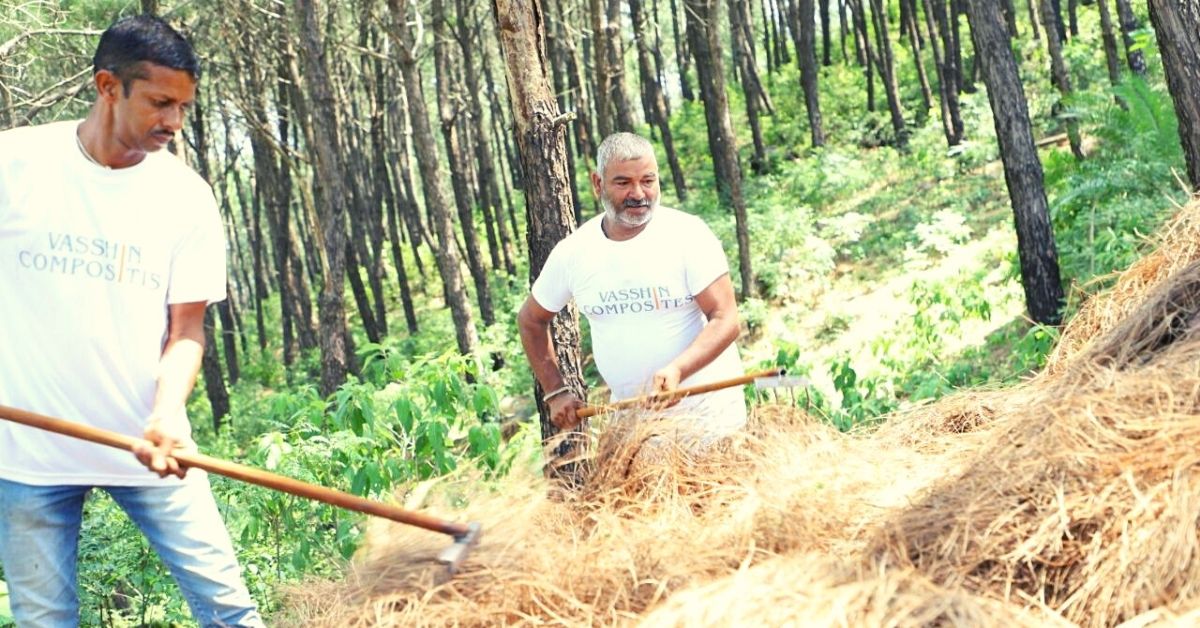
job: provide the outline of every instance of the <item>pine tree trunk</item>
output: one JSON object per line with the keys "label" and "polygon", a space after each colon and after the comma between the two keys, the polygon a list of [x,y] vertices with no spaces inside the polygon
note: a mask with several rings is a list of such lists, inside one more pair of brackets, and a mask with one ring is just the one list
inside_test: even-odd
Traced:
{"label": "pine tree trunk", "polygon": [[1150,15],[1158,40],[1168,85],[1174,103],[1178,121],[1178,130],[1187,168],[1188,179],[1194,191],[1200,191],[1200,0],[1149,0]]}
{"label": "pine tree trunk", "polygon": [[1006,23],[1010,37],[1014,39],[1018,37],[1016,10],[1015,5],[1013,0],[1003,0],[1003,4],[1002,6]]}
{"label": "pine tree trunk", "polygon": [[799,0],[798,5],[790,5],[797,8],[790,21],[794,32],[798,33],[796,40],[797,59],[800,71],[800,77],[810,128],[811,145],[815,147],[823,146],[825,142],[822,117],[819,104],[818,71],[815,49],[815,29],[813,0]]}
{"label": "pine tree trunk", "polygon": [[[551,91],[541,48],[542,9],[539,0],[494,0],[493,7],[508,72],[508,85],[520,153],[527,172],[538,172],[541,176],[529,178],[526,195],[531,284],[540,273],[553,247],[573,230],[574,214],[569,191],[564,124]],[[585,398],[578,313],[573,302],[556,315],[551,325],[551,336],[554,349],[564,381],[581,398]],[[548,441],[562,432],[551,423],[540,385],[535,381],[534,395],[538,402],[543,439]],[[578,482],[580,469],[573,463],[565,465],[553,458],[546,466],[546,475],[569,482]],[[572,432],[554,448],[554,458],[569,456],[583,446],[582,432]]]}
{"label": "pine tree trunk", "polygon": [[[1061,4],[1061,0],[1050,0],[1054,18],[1052,21],[1048,21],[1043,13],[1043,24],[1048,29],[1053,28],[1058,32],[1060,41],[1067,41],[1068,35],[1062,15],[1063,15]],[[1040,2],[1040,0],[1029,0],[1036,1]]]}
{"label": "pine tree trunk", "polygon": [[1136,47],[1136,43],[1132,35],[1140,28],[1135,14],[1129,0],[1115,0],[1117,8],[1128,65],[1131,71],[1135,74],[1141,76],[1145,75],[1147,67],[1144,55],[1141,49]]}
{"label": "pine tree trunk", "polygon": [[436,141],[431,128],[423,94],[420,68],[412,53],[415,45],[414,37],[406,21],[408,0],[388,0],[391,17],[391,33],[397,40],[400,65],[403,73],[405,91],[407,95],[415,150],[421,177],[426,207],[433,220],[437,253],[435,257],[454,324],[458,349],[464,355],[475,355],[479,344],[471,310],[463,284],[460,268],[460,259],[456,249],[456,237],[442,185],[442,177]]}
{"label": "pine tree trunk", "polygon": [[589,13],[591,20],[591,32],[594,87],[593,91],[598,135],[598,140],[602,141],[616,130],[615,126],[614,105],[611,100],[612,94],[613,71],[608,67],[608,41],[605,31],[605,7],[604,0],[589,0]]}
{"label": "pine tree trunk", "polygon": [[1030,316],[1035,322],[1054,325],[1060,323],[1063,298],[1056,248],[1044,187],[1043,171],[1035,147],[1025,94],[1002,15],[994,0],[970,0],[967,4],[977,57],[983,61],[982,70],[994,119],[1007,186],[1013,207],[1023,284]]}
{"label": "pine tree trunk", "polygon": [[497,181],[494,159],[483,124],[484,112],[480,95],[481,87],[478,73],[472,60],[474,50],[473,41],[481,41],[483,37],[473,34],[483,28],[474,20],[470,21],[477,26],[469,28],[466,16],[470,16],[471,4],[466,0],[455,0],[459,17],[459,43],[464,65],[464,77],[468,92],[467,96],[471,111],[470,120],[473,129],[475,157],[478,168],[478,187],[480,191],[480,202],[490,223],[494,219],[497,242],[492,244],[493,250],[499,249],[500,263],[508,276],[515,276],[516,272],[511,243],[511,236],[504,220]]}
{"label": "pine tree trunk", "polygon": [[[421,290],[427,276],[421,253],[421,244],[430,244],[427,230],[422,220],[416,199],[416,186],[412,177],[413,169],[409,153],[410,124],[407,97],[402,85],[402,71],[394,62],[388,74],[387,116],[392,139],[389,166],[396,188],[398,211],[406,230],[414,265],[421,280],[417,286]],[[385,41],[384,50],[390,52],[394,43],[389,36]]]}
{"label": "pine tree trunk", "polygon": [[864,0],[847,0],[850,6],[855,29],[856,50],[859,63],[864,70],[867,94],[867,109],[871,112],[876,111],[874,68],[874,51],[871,44],[865,13]]}
{"label": "pine tree trunk", "polygon": [[[1061,96],[1060,102],[1055,105],[1054,109],[1060,112],[1064,107],[1063,102],[1069,99],[1072,93],[1072,87],[1069,73],[1066,67],[1062,52],[1062,45],[1057,36],[1057,29],[1048,29],[1046,40],[1051,61],[1051,66],[1053,81]],[[1066,120],[1067,131],[1072,152],[1076,158],[1081,160],[1085,157],[1082,151],[1078,123],[1071,117]],[[1044,22],[1049,23],[1054,17],[1052,13],[1051,0],[1041,0],[1041,6]]]}
{"label": "pine tree trunk", "polygon": [[203,324],[204,336],[204,345],[202,354],[201,367],[205,383],[205,391],[211,407],[214,433],[219,433],[223,420],[230,412],[231,408],[229,395],[221,371],[214,330],[213,311],[212,306],[205,309]]}
{"label": "pine tree trunk", "polygon": [[687,197],[687,190],[683,172],[675,147],[662,89],[650,66],[650,51],[644,33],[647,29],[647,22],[640,0],[629,0],[630,12],[633,20],[641,82],[649,108],[648,123],[658,128],[671,171],[674,188],[679,201],[685,201]]}
{"label": "pine tree trunk", "polygon": [[772,34],[775,25],[774,21],[769,19],[767,7],[767,0],[759,0],[758,5],[760,9],[760,14],[763,26],[762,33],[768,75],[773,76],[776,70],[777,60],[777,46],[772,46]]}
{"label": "pine tree trunk", "polygon": [[951,66],[952,58],[944,52],[945,43],[948,39],[948,24],[944,4],[939,0],[923,0],[926,23],[929,33],[929,40],[934,58],[939,87],[940,105],[944,130],[949,146],[954,147],[962,142],[964,129],[958,97],[958,90],[954,80],[955,72]]}
{"label": "pine tree trunk", "polygon": [[615,116],[615,130],[632,132],[637,128],[625,83],[625,67],[620,8],[623,0],[607,0],[606,15],[604,31],[606,41],[605,50],[608,57],[606,66],[611,75],[610,90]]}
{"label": "pine tree trunk", "polygon": [[346,179],[339,152],[337,115],[313,0],[297,0],[296,5],[300,22],[301,50],[305,63],[306,91],[311,97],[311,120],[312,147],[316,179],[325,194],[319,217],[321,232],[317,239],[324,252],[323,279],[319,298],[321,362],[322,368],[320,389],[323,395],[330,395],[345,382],[349,369],[349,357],[346,340],[348,334],[344,302],[344,290],[346,234],[345,227],[347,194],[343,183]]}
{"label": "pine tree trunk", "polygon": [[451,43],[444,0],[433,0],[431,4],[431,19],[433,24],[438,114],[450,172],[453,193],[466,252],[467,266],[473,281],[483,326],[491,326],[495,321],[491,290],[488,284],[487,271],[481,253],[471,200],[469,195],[468,172],[462,140],[457,123],[460,111],[456,103],[462,102],[451,68]]}
{"label": "pine tree trunk", "polygon": [[754,65],[754,56],[746,36],[747,29],[743,23],[744,15],[738,4],[745,0],[727,0],[729,17],[733,59],[740,75],[748,124],[750,128],[754,152],[751,158],[751,168],[757,173],[765,173],[768,166],[765,141],[763,137],[760,118],[760,86],[757,82],[757,75]]}
{"label": "pine tree trunk", "polygon": [[672,16],[672,28],[675,45],[677,72],[679,77],[681,92],[684,99],[691,102],[696,99],[689,80],[690,64],[690,55],[687,49],[687,36],[680,26],[678,0],[670,0],[670,8]]}
{"label": "pine tree trunk", "polygon": [[887,99],[891,121],[897,146],[902,147],[907,146],[908,132],[900,99],[898,84],[894,73],[895,64],[888,29],[888,15],[883,0],[871,0],[873,23],[875,28],[877,53],[875,60],[883,82]]}
{"label": "pine tree trunk", "polygon": [[[973,72],[967,74],[964,61],[961,32],[961,20],[964,4],[967,0],[949,0],[950,13],[949,20],[951,26],[952,44],[950,48],[953,52],[954,65],[956,72],[956,83],[960,94],[976,92],[972,76]],[[974,66],[978,67],[977,60]],[[1029,0],[1035,2],[1038,0]]]}
{"label": "pine tree trunk", "polygon": [[830,0],[819,0],[818,5],[821,23],[822,35],[822,65],[827,66],[832,66],[831,49],[831,25]]}
{"label": "pine tree trunk", "polygon": [[[219,429],[222,418],[229,414],[230,408],[229,396],[221,369],[214,330],[213,307],[207,307],[204,313],[203,327],[205,342],[202,354],[201,367],[204,376],[206,396],[212,408],[214,431]],[[212,179],[208,157],[207,131],[204,116],[205,110],[202,99],[197,99],[191,119],[196,151],[194,162],[201,177],[211,185]]]}
{"label": "pine tree trunk", "polygon": [[922,54],[923,42],[918,25],[917,11],[915,0],[901,0],[903,6],[909,6],[906,22],[902,25],[908,33],[913,56],[914,64],[916,68],[921,89],[923,104],[926,112],[932,108],[932,91],[925,68]]}
{"label": "pine tree trunk", "polygon": [[1110,84],[1117,86],[1120,81],[1120,62],[1114,26],[1107,0],[1096,0],[1101,20],[1102,36],[1103,45]]}
{"label": "pine tree trunk", "polygon": [[689,47],[694,55],[700,92],[704,103],[709,143],[719,192],[723,202],[732,207],[735,218],[739,253],[740,278],[742,286],[741,299],[745,299],[755,294],[751,262],[748,227],[745,202],[742,193],[742,176],[737,154],[736,139],[732,131],[722,62],[719,45],[719,32],[716,0],[685,0],[685,9],[687,14]]}

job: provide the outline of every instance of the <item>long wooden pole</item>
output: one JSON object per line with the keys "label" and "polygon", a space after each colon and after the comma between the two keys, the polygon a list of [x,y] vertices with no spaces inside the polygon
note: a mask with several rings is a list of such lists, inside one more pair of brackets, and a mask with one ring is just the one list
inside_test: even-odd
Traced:
{"label": "long wooden pole", "polygon": [[653,394],[645,396],[623,400],[611,404],[592,406],[586,406],[577,410],[575,415],[581,420],[598,414],[615,410],[632,407],[653,407],[660,404],[664,405],[694,395],[702,394],[749,383],[761,378],[781,376],[785,370],[779,367],[750,373],[728,379],[690,387],[677,389],[673,391]]}
{"label": "long wooden pole", "polygon": [[[329,488],[311,484],[280,475],[198,453],[179,450],[170,454],[183,466],[196,468],[260,486],[314,500],[342,508],[457,537],[470,533],[469,525],[444,520]],[[143,440],[114,432],[6,406],[0,405],[0,418],[32,427],[132,452]]]}

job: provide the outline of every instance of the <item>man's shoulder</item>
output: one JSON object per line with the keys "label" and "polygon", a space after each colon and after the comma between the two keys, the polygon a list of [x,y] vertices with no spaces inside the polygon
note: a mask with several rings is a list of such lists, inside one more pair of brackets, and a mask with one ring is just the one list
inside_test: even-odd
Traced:
{"label": "man's shoulder", "polygon": [[212,194],[212,189],[210,185],[202,176],[179,157],[165,150],[161,150],[147,155],[147,165],[151,166],[153,176],[160,177],[159,182],[169,186],[173,192],[193,194],[197,193]]}
{"label": "man's shoulder", "polygon": [[603,213],[589,219],[575,229],[556,244],[555,248],[560,248],[564,250],[570,250],[579,247],[587,246],[591,242],[598,236],[602,238],[604,233],[601,230],[600,223],[603,217]]}
{"label": "man's shoulder", "polygon": [[68,120],[30,126],[22,126],[0,131],[0,154],[5,162],[33,159],[38,157],[55,155],[65,141],[58,141],[64,138],[68,138],[74,127],[79,124],[79,120]]}
{"label": "man's shoulder", "polygon": [[712,231],[705,220],[698,216],[678,209],[666,206],[660,206],[656,211],[654,220],[661,220],[662,224],[660,226],[668,227],[673,234],[679,235],[679,229],[686,230],[682,233],[687,233],[687,230],[696,229]]}

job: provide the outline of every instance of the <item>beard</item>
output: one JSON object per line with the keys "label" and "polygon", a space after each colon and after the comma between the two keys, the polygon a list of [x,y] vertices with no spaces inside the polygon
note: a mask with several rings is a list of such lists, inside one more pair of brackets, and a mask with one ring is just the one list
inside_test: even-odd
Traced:
{"label": "beard", "polygon": [[[622,202],[620,211],[608,198],[602,196],[601,201],[608,219],[625,227],[632,228],[641,227],[649,222],[659,205],[658,199],[643,199],[639,201],[633,201],[629,200]],[[649,208],[642,215],[636,216],[627,211],[630,208],[639,208],[642,207]]]}

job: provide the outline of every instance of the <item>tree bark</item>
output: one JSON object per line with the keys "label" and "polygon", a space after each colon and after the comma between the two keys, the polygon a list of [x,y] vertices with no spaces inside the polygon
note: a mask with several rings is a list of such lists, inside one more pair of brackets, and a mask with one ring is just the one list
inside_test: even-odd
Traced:
{"label": "tree bark", "polygon": [[436,141],[433,135],[424,99],[420,72],[415,55],[416,41],[406,22],[408,0],[388,0],[391,17],[391,35],[396,38],[400,65],[404,76],[404,89],[407,94],[413,132],[413,137],[427,210],[432,218],[435,230],[436,260],[445,293],[455,326],[457,346],[461,354],[475,356],[479,342],[471,311],[463,284],[460,268],[460,259],[456,250],[456,236],[443,189]]}
{"label": "tree bark", "polygon": [[[550,88],[544,51],[541,46],[544,23],[544,14],[539,0],[493,0],[493,11],[500,37],[507,68],[509,90],[519,151],[527,172],[539,172],[539,177],[529,177],[526,193],[530,263],[530,284],[539,275],[552,248],[574,229],[574,216],[568,182],[564,122]],[[554,349],[564,381],[580,399],[586,398],[582,369],[578,312],[573,302],[556,315],[551,325],[551,336]],[[582,431],[568,433],[554,448],[553,455],[545,469],[548,476],[570,482],[578,482],[580,469],[573,463],[563,465],[560,459],[577,451],[583,446]],[[535,379],[534,395],[538,402],[543,439],[557,438],[562,431],[551,423],[547,406],[542,400],[543,392]]]}
{"label": "tree bark", "polygon": [[685,0],[685,9],[687,14],[689,46],[694,56],[699,87],[704,104],[709,143],[718,189],[724,203],[731,207],[735,217],[739,254],[739,270],[742,290],[739,298],[743,300],[755,294],[751,263],[747,213],[742,191],[742,176],[737,154],[736,140],[731,125],[722,59],[720,55],[716,0]]}
{"label": "tree bark", "polygon": [[945,42],[949,40],[948,25],[944,3],[940,0],[923,0],[927,27],[929,31],[929,39],[935,62],[935,68],[939,84],[940,106],[944,131],[947,139],[948,145],[952,147],[960,144],[963,139],[964,128],[959,102],[952,57],[944,52]]}
{"label": "tree bark", "polygon": [[1129,68],[1135,74],[1141,76],[1145,75],[1147,67],[1144,55],[1141,49],[1136,47],[1132,34],[1140,28],[1138,22],[1129,0],[1115,0],[1116,4]]}
{"label": "tree bark", "polygon": [[1002,15],[994,0],[969,0],[967,4],[977,56],[983,63],[982,70],[994,119],[1007,186],[1014,213],[1023,285],[1030,317],[1036,322],[1055,325],[1060,322],[1063,299],[1055,241],[1050,221],[1041,163],[1036,152],[1025,94]]}
{"label": "tree bark", "polygon": [[831,27],[830,0],[819,0],[818,4],[822,33],[822,65],[827,66],[832,66],[831,51]]}
{"label": "tree bark", "polygon": [[903,6],[908,6],[906,19],[902,26],[908,33],[914,61],[921,89],[922,101],[926,112],[932,108],[932,91],[924,64],[922,50],[924,44],[918,24],[917,9],[915,0],[901,0]]}
{"label": "tree bark", "polygon": [[670,8],[672,16],[672,28],[675,45],[677,72],[679,77],[681,93],[684,99],[691,102],[696,99],[689,80],[690,62],[690,55],[687,49],[687,35],[680,27],[679,12],[676,0],[670,0]]}
{"label": "tree bark", "polygon": [[687,199],[687,190],[683,171],[675,148],[673,136],[669,123],[669,116],[666,110],[665,99],[662,89],[650,65],[651,60],[649,46],[644,33],[647,29],[647,20],[642,8],[641,0],[629,0],[630,10],[634,25],[634,32],[637,49],[641,82],[649,109],[648,122],[658,128],[672,175],[672,179],[677,198],[682,202]]}
{"label": "tree bark", "polygon": [[825,142],[822,119],[819,102],[818,71],[815,49],[815,29],[813,0],[799,0],[798,4],[789,5],[796,10],[789,21],[796,36],[795,46],[800,73],[800,80],[805,102],[810,129],[811,145],[815,147],[823,146]]}
{"label": "tree bark", "polygon": [[321,390],[323,395],[330,395],[345,382],[349,369],[344,293],[346,233],[345,228],[347,194],[343,183],[346,179],[339,152],[337,116],[313,0],[297,0],[301,37],[301,49],[308,79],[307,90],[312,101],[311,130],[316,182],[325,190],[324,203],[320,209],[317,242],[323,249],[322,285],[319,298],[321,362]]}
{"label": "tree bark", "polygon": [[867,95],[867,110],[873,113],[876,109],[873,52],[866,20],[863,0],[846,0],[850,7],[854,29],[857,59],[864,71]]}
{"label": "tree bark", "polygon": [[[1061,5],[1061,0],[1050,0],[1053,14],[1053,20],[1047,20],[1043,13],[1043,24],[1048,29],[1052,28],[1058,32],[1060,41],[1067,41],[1068,37],[1068,33],[1065,27],[1065,23],[1062,17],[1063,13]],[[1036,2],[1041,0],[1032,0]]]}
{"label": "tree bark", "polygon": [[[1068,101],[1072,93],[1072,89],[1069,72],[1066,67],[1062,52],[1062,44],[1057,35],[1057,29],[1048,29],[1046,41],[1051,61],[1051,66],[1053,81],[1061,96],[1060,102],[1055,105],[1054,110],[1060,113],[1065,107],[1064,101]],[[1082,151],[1078,125],[1073,117],[1068,117],[1065,122],[1072,152],[1077,159],[1083,159],[1084,155]],[[1048,23],[1053,19],[1051,0],[1041,0],[1041,6],[1044,21]]]}
{"label": "tree bark", "polygon": [[463,100],[458,92],[451,67],[451,36],[449,32],[444,0],[433,0],[431,4],[431,19],[433,23],[435,68],[439,119],[449,165],[453,192],[466,253],[467,265],[475,287],[477,301],[484,326],[490,326],[496,321],[486,269],[482,256],[469,192],[468,171],[457,119],[461,113]]}
{"label": "tree bark", "polygon": [[1109,7],[1108,0],[1096,0],[1101,20],[1102,38],[1107,70],[1110,82],[1114,87],[1120,83],[1120,62],[1114,27]]}
{"label": "tree bark", "polygon": [[1158,40],[1168,85],[1174,103],[1178,121],[1178,130],[1187,168],[1187,175],[1193,191],[1200,191],[1200,0],[1149,0],[1150,15]]}
{"label": "tree bark", "polygon": [[903,147],[907,145],[908,133],[894,70],[895,66],[888,29],[888,16],[883,0],[871,0],[873,23],[875,29],[877,54],[875,60],[883,82],[895,138],[895,142],[898,147]]}
{"label": "tree bark", "polygon": [[766,143],[763,137],[760,116],[760,107],[764,99],[761,85],[758,81],[753,52],[749,40],[746,35],[749,30],[748,25],[744,23],[745,15],[739,6],[745,0],[728,0],[727,5],[729,16],[733,59],[740,75],[748,124],[750,128],[754,152],[751,158],[751,168],[757,173],[765,173],[767,169]]}
{"label": "tree bark", "polygon": [[464,74],[471,113],[470,120],[476,140],[474,144],[476,162],[478,166],[478,183],[481,205],[495,218],[499,252],[506,274],[511,277],[517,275],[511,243],[512,238],[504,220],[495,168],[495,161],[483,124],[484,110],[480,95],[481,87],[478,73],[471,60],[474,55],[473,41],[482,41],[482,36],[476,37],[471,33],[482,29],[481,23],[473,28],[468,27],[467,16],[471,15],[471,4],[465,0],[456,0],[459,29],[458,38],[464,66]]}

